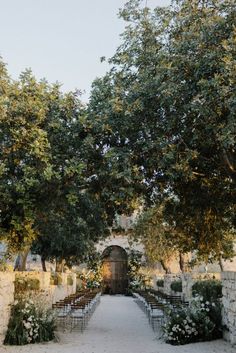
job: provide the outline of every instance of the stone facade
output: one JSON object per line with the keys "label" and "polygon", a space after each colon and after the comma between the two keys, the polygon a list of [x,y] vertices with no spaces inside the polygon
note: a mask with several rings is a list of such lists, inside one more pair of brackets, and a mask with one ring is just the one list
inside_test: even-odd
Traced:
{"label": "stone facade", "polygon": [[225,326],[224,337],[227,340],[233,344],[236,345],[236,272],[223,272],[222,276],[223,294],[223,325]]}

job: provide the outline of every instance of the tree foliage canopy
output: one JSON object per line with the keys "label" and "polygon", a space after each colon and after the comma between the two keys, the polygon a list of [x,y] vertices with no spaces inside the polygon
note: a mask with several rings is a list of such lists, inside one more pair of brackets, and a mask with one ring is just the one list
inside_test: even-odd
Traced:
{"label": "tree foliage canopy", "polygon": [[7,243],[9,252],[28,251],[34,243],[34,250],[41,254],[44,259],[66,260],[69,264],[81,260],[100,237],[104,237],[107,232],[107,218],[104,205],[89,188],[91,173],[88,161],[91,157],[90,138],[83,125],[85,110],[76,93],[61,94],[59,85],[50,85],[45,81],[37,82],[32,73],[28,70],[23,73],[18,81],[13,82],[8,78],[4,65],[1,63],[1,96],[0,107],[1,111],[0,130],[1,137],[0,168],[0,188],[1,198],[0,205],[1,237]]}
{"label": "tree foliage canopy", "polygon": [[[232,255],[232,249],[229,245],[235,235],[235,201],[236,161],[235,140],[236,136],[235,113],[235,69],[236,65],[235,38],[236,4],[233,0],[222,1],[218,0],[174,1],[169,8],[157,8],[153,11],[142,7],[142,1],[130,0],[120,14],[127,23],[126,29],[123,35],[123,42],[109,61],[113,68],[102,78],[95,81],[90,103],[90,118],[95,121],[94,130],[103,128],[99,140],[105,147],[106,155],[112,154],[116,156],[116,162],[126,167],[122,173],[130,176],[129,185],[144,199],[147,206],[164,204],[163,219],[184,237],[186,250],[197,250],[200,256],[207,258]],[[183,241],[178,245],[183,248]]]}

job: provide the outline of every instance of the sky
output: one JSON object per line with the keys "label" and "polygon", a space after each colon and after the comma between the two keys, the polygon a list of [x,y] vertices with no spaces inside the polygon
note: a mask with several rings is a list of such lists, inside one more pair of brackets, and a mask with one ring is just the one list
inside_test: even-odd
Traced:
{"label": "sky", "polygon": [[[52,83],[57,81],[61,83],[63,92],[78,89],[83,92],[82,98],[84,102],[88,101],[91,84],[95,78],[103,76],[108,69],[108,64],[99,62],[102,55],[108,58],[113,55],[120,42],[120,35],[124,29],[124,22],[117,15],[119,10],[125,4],[127,0],[0,0],[0,55],[7,66],[9,74],[13,79],[17,79],[20,73],[26,68],[31,68],[37,79],[46,78],[48,82]],[[170,5],[170,0],[146,0],[149,7]]]}

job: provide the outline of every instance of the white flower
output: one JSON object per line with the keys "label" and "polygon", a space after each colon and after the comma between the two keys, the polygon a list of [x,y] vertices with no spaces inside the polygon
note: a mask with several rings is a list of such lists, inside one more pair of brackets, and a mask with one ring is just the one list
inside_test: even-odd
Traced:
{"label": "white flower", "polygon": [[31,323],[23,321],[23,324],[24,326],[27,330],[31,328]]}

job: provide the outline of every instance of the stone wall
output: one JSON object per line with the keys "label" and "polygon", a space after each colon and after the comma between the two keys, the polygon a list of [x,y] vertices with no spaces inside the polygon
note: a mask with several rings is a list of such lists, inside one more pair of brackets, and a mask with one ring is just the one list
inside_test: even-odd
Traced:
{"label": "stone wall", "polygon": [[212,279],[221,280],[221,273],[200,273],[193,272],[189,273],[185,273],[181,274],[182,286],[182,296],[185,301],[190,301],[192,297],[192,287],[195,282],[201,280],[207,280]]}
{"label": "stone wall", "polygon": [[192,297],[192,288],[194,281],[191,273],[184,273],[181,275],[182,285],[182,297],[184,301],[190,301]]}
{"label": "stone wall", "polygon": [[164,290],[163,288],[164,293],[168,294],[169,295],[176,295],[176,293],[172,291],[171,287],[171,283],[174,281],[176,281],[180,280],[180,275],[178,274],[167,274],[165,275],[164,276]]}
{"label": "stone wall", "polygon": [[12,272],[0,272],[0,335],[4,335],[5,334],[8,323],[10,316],[10,306],[14,301],[14,284],[15,274]]}
{"label": "stone wall", "polygon": [[[16,276],[22,278],[31,278],[38,279],[40,283],[39,291],[36,292],[32,295],[39,295],[42,299],[45,306],[50,307],[54,303],[59,300],[64,298],[69,295],[76,292],[76,274],[65,274],[63,273],[59,275],[62,277],[62,283],[59,285],[54,285],[50,284],[50,280],[51,276],[50,272],[37,272],[32,271],[28,272],[0,272],[0,336],[4,336],[6,332],[9,319],[10,315],[10,307],[14,302],[14,294],[15,288],[14,283]],[[73,276],[73,285],[67,285],[67,279],[68,275]]]}
{"label": "stone wall", "polygon": [[236,344],[236,272],[223,272],[222,276],[223,294],[223,325],[224,325],[226,329],[224,331],[224,337],[225,339],[233,344]]}
{"label": "stone wall", "polygon": [[50,285],[49,293],[50,303],[51,304],[64,298],[67,296],[76,292],[76,274],[74,273],[69,275],[73,277],[73,284],[72,286],[67,284],[67,274],[61,274],[62,278],[62,284],[58,286],[59,285]]}

